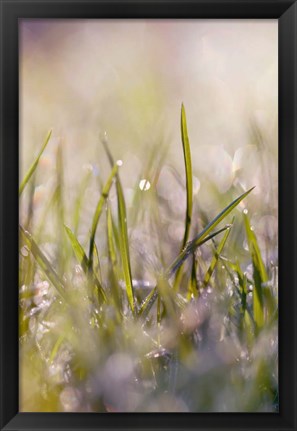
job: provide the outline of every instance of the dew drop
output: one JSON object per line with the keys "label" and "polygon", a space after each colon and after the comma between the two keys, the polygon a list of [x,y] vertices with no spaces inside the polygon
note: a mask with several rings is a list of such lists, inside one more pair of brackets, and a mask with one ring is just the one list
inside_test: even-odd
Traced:
{"label": "dew drop", "polygon": [[139,183],[139,186],[140,190],[145,191],[149,190],[151,186],[150,182],[146,179],[141,179]]}
{"label": "dew drop", "polygon": [[123,161],[121,160],[117,160],[116,164],[119,168],[120,167],[123,165]]}
{"label": "dew drop", "polygon": [[29,254],[29,250],[27,246],[26,245],[21,248],[21,252],[22,256],[26,258],[26,256],[27,258]]}
{"label": "dew drop", "polygon": [[248,214],[248,209],[245,208],[243,211],[243,212],[245,215]]}

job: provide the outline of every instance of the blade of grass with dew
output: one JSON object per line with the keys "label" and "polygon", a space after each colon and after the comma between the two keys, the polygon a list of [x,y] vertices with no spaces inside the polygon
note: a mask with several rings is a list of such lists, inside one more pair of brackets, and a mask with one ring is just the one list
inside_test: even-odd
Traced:
{"label": "blade of grass with dew", "polygon": [[234,216],[233,218],[230,227],[227,229],[223,237],[214,253],[214,254],[209,267],[205,275],[203,282],[203,286],[206,287],[208,284],[215,268],[218,262],[220,255],[221,254],[223,249],[230,234],[231,228],[234,222]]}
{"label": "blade of grass with dew", "polygon": [[225,208],[210,222],[207,225],[197,236],[186,245],[184,249],[174,261],[167,270],[170,277],[174,274],[174,273],[184,261],[197,247],[218,224],[247,196],[254,188],[253,187],[241,195],[233,201]]}
{"label": "blade of grass with dew", "polygon": [[89,269],[88,259],[83,248],[79,242],[74,234],[68,226],[64,225],[67,234],[71,244],[73,250],[77,260],[81,266],[83,270],[87,276],[90,276],[91,280],[93,280],[103,300],[106,302],[107,298],[104,290],[99,280],[93,271]]}
{"label": "blade of grass with dew", "polygon": [[[129,248],[128,240],[127,223],[126,208],[123,191],[119,175],[117,172],[116,177],[116,184],[118,207],[119,231],[119,245],[126,287],[127,296],[130,308],[134,314],[135,308],[135,301],[132,281],[130,261]],[[114,165],[114,160],[106,142],[103,140],[102,142],[108,158],[111,165]]]}
{"label": "blade of grass with dew", "polygon": [[44,254],[40,249],[29,232],[25,231],[21,225],[19,227],[21,235],[22,235],[33,256],[41,269],[63,299],[67,299],[66,296],[64,285],[62,281]]}
{"label": "blade of grass with dew", "polygon": [[253,269],[254,288],[253,295],[253,306],[254,318],[258,331],[264,326],[265,318],[264,307],[267,307],[267,318],[270,320],[277,307],[276,302],[269,287],[267,287],[268,279],[267,273],[261,254],[257,239],[255,234],[251,228],[248,216],[247,214],[243,213],[244,221],[250,254],[252,259]]}
{"label": "blade of grass with dew", "polygon": [[19,195],[20,197],[22,193],[27,184],[35,171],[38,165],[40,159],[50,139],[52,134],[52,130],[50,130],[47,135],[41,149],[36,158],[30,167],[25,176],[23,180],[20,185],[19,190]]}
{"label": "blade of grass with dew", "polygon": [[129,250],[128,235],[127,228],[126,211],[126,207],[122,187],[118,177],[117,178],[117,185],[118,209],[118,213],[120,236],[120,250],[123,268],[125,282],[128,300],[132,312],[134,312],[135,307],[135,303],[131,272],[130,259]]}
{"label": "blade of grass with dew", "polygon": [[[188,135],[186,117],[185,109],[182,103],[181,110],[181,136],[183,149],[184,159],[186,178],[186,191],[187,199],[186,210],[185,225],[184,236],[182,244],[181,251],[183,250],[188,240],[191,224],[192,217],[193,199],[193,188],[192,167],[190,145]],[[182,263],[177,270],[174,285],[174,289],[177,290],[181,280],[182,274]]]}
{"label": "blade of grass with dew", "polygon": [[111,172],[109,177],[103,189],[94,214],[92,224],[90,238],[89,253],[89,257],[88,262],[89,268],[92,268],[93,264],[93,258],[94,248],[95,236],[99,220],[102,213],[103,205],[107,198],[114,179],[116,177],[118,170],[118,166],[119,165],[115,164],[114,165]]}

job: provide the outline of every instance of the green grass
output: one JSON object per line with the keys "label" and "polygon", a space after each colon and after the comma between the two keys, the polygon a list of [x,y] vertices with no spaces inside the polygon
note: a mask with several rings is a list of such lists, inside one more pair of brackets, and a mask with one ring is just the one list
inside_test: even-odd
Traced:
{"label": "green grass", "polygon": [[[193,194],[193,170],[185,109],[181,106],[181,138],[184,157],[184,195],[186,203],[181,242],[170,239],[167,233],[175,216],[169,202],[158,194],[160,175],[167,162],[167,150],[156,144],[147,156],[133,191],[132,205],[128,205],[119,170],[120,163],[115,161],[109,144],[103,140],[103,149],[110,167],[106,179],[100,178],[101,189],[99,199],[90,206],[87,199],[90,187],[97,189],[90,172],[81,177],[81,182],[69,208],[66,204],[67,186],[65,179],[62,147],[58,147],[53,188],[38,214],[34,214],[35,173],[44,150],[51,137],[50,133],[20,186],[21,207],[27,226],[20,226],[20,321],[21,381],[28,394],[21,398],[21,411],[155,411],[159,408],[163,411],[278,411],[277,350],[277,278],[273,276],[274,267],[263,256],[263,250],[246,212],[238,210],[244,201],[248,207],[253,187],[244,192],[234,187],[218,200],[216,214],[211,216],[198,206],[197,211]],[[143,177],[150,182],[151,188],[144,192],[137,186]],[[25,205],[24,187],[32,187]],[[91,216],[91,222],[84,217],[86,210]],[[136,247],[135,238],[140,237],[140,246]],[[173,175],[183,177],[172,168]],[[148,235],[142,236],[146,228]]]}
{"label": "green grass", "polygon": [[40,159],[42,155],[50,140],[52,134],[52,130],[50,130],[47,135],[41,149],[38,154],[36,158],[25,175],[19,187],[19,196],[20,196],[36,170],[37,167]]}

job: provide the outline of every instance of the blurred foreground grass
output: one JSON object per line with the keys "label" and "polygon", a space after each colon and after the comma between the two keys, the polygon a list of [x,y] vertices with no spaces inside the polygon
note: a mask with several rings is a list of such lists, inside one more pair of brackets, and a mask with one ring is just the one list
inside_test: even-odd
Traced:
{"label": "blurred foreground grass", "polygon": [[[106,135],[101,137],[102,156],[110,166],[108,175],[103,179],[91,165],[80,175],[78,189],[72,194],[65,185],[64,172],[63,141],[56,146],[54,175],[49,195],[36,210],[38,169],[42,169],[42,152],[53,142],[50,131],[39,153],[20,185],[20,258],[19,271],[20,293],[20,411],[134,412],[249,412],[278,411],[277,270],[275,238],[277,231],[270,235],[263,229],[260,243],[250,220],[250,215],[245,205],[253,193],[253,189],[243,190],[238,181],[223,196],[217,193],[216,214],[209,214],[194,200],[191,151],[187,128],[185,110],[182,105],[181,116],[181,138],[184,157],[185,176],[168,163],[166,147],[158,144],[149,151],[137,178],[131,173],[135,186],[130,192],[127,206],[127,191],[121,181],[121,160],[114,160]],[[185,204],[178,233],[176,226],[178,202],[168,197],[177,182],[182,191],[180,197]],[[162,183],[160,177],[165,170],[168,180]]]}

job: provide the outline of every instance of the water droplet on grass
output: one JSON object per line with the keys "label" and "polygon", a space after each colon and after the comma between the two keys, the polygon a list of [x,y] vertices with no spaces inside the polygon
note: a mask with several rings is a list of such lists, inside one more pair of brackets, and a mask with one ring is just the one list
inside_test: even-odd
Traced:
{"label": "water droplet on grass", "polygon": [[146,179],[141,179],[139,183],[139,187],[141,191],[145,191],[149,190],[151,186],[150,182]]}
{"label": "water droplet on grass", "polygon": [[21,248],[21,252],[22,256],[26,258],[27,257],[29,256],[29,250],[27,246],[26,245]]}

